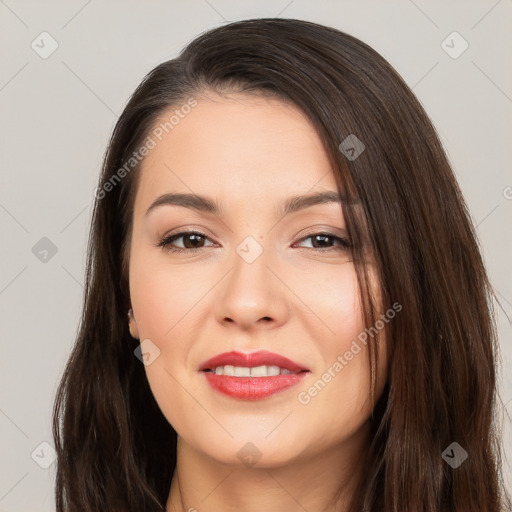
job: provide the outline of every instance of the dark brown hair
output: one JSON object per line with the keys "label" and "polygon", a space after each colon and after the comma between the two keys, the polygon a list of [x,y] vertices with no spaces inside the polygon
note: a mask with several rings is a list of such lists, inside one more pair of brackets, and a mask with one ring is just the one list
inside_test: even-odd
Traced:
{"label": "dark brown hair", "polygon": [[[164,62],[149,73],[134,92],[116,125],[107,150],[95,202],[89,242],[83,311],[79,331],[55,400],[53,431],[57,453],[56,502],[58,512],[113,511],[164,511],[176,462],[176,433],[161,412],[151,392],[142,365],[133,352],[139,343],[129,335],[126,313],[129,306],[127,261],[138,166],[114,183],[112,178],[144,141],[162,113],[211,91],[270,95],[292,103],[304,112],[316,127],[330,159],[338,187],[344,197],[343,212],[350,235],[367,325],[373,325],[377,312],[375,297],[371,297],[363,239],[370,244],[380,285],[379,309],[388,310],[395,301],[404,308],[387,327],[389,365],[386,386],[372,413],[372,441],[367,453],[365,470],[352,505],[352,511],[420,512],[498,512],[511,506],[502,482],[500,433],[497,428],[497,343],[492,308],[493,296],[468,211],[434,127],[413,93],[390,64],[368,45],[339,30],[304,21],[288,19],[256,19],[231,23],[203,34],[191,42],[176,59]],[[455,441],[468,453],[468,459],[454,469],[441,457],[444,450]],[[366,147],[356,159],[349,158],[338,147],[350,135],[355,135]],[[372,391],[375,383],[376,346],[369,344]]]}

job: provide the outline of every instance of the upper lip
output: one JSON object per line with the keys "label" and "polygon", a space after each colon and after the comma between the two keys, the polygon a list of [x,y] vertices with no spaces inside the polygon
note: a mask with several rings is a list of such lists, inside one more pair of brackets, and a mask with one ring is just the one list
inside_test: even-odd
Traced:
{"label": "upper lip", "polygon": [[275,366],[294,372],[309,371],[308,369],[293,361],[281,355],[266,351],[261,350],[256,352],[248,353],[233,351],[222,353],[209,359],[200,365],[199,371],[209,370],[213,370],[217,367],[222,366],[229,365],[241,367]]}

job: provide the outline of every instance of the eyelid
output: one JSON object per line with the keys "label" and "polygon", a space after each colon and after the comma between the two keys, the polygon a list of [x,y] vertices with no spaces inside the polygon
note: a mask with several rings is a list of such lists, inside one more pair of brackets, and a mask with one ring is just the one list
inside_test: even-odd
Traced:
{"label": "eyelid", "polygon": [[217,237],[212,232],[204,228],[200,228],[193,225],[186,225],[179,227],[172,230],[159,237],[160,240],[169,238],[175,235],[181,235],[193,233],[206,237],[210,239]]}
{"label": "eyelid", "polygon": [[311,226],[300,232],[295,237],[302,237],[315,234],[320,234],[324,233],[333,236],[344,238],[348,238],[347,230],[337,227],[329,226],[322,224]]}

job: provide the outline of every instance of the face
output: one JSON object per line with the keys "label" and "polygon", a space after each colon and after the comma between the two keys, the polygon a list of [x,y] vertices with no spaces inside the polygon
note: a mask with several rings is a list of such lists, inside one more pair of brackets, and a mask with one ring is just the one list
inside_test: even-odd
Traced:
{"label": "face", "polygon": [[[363,321],[354,266],[347,243],[347,233],[333,172],[319,137],[307,118],[297,108],[274,99],[235,94],[225,97],[202,98],[156,146],[144,160],[135,199],[129,270],[130,294],[138,335],[150,355],[145,369],[150,386],[160,408],[183,442],[200,454],[224,463],[240,464],[248,454],[262,467],[289,463],[347,446],[366,426],[371,413],[368,350],[362,341]],[[379,345],[377,396],[382,392],[385,380],[385,347]],[[320,194],[331,200],[321,202],[290,199]],[[177,194],[194,194],[207,201],[194,200]],[[162,115],[162,123],[169,119],[171,111]]]}

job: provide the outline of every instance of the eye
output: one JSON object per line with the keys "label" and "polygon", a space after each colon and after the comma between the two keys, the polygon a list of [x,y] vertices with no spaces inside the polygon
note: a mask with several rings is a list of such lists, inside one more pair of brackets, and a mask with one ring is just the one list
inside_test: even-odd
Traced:
{"label": "eye", "polygon": [[307,240],[311,240],[311,245],[308,247],[304,247],[307,249],[317,250],[321,251],[324,250],[328,250],[336,247],[331,244],[337,244],[339,250],[345,251],[351,248],[351,245],[348,239],[339,237],[333,234],[329,233],[316,233],[307,236],[303,238],[299,242],[303,242]]}
{"label": "eye", "polygon": [[[193,252],[201,249],[205,247],[204,242],[209,239],[206,234],[196,231],[191,231],[189,232],[179,232],[165,237],[159,242],[157,246],[172,252]],[[172,244],[181,239],[181,247]]]}
{"label": "eye", "polygon": [[[189,231],[172,234],[161,239],[157,246],[174,253],[193,252],[203,249],[205,247],[210,247],[214,245],[212,242],[209,246],[204,243],[209,240],[206,234],[198,231]],[[303,243],[308,240],[311,240],[309,247],[302,247],[308,250],[319,251],[328,251],[332,249],[337,250],[346,251],[351,248],[350,242],[345,238],[339,237],[330,233],[314,233],[301,239],[298,244]],[[180,241],[179,245],[175,245],[177,241]]]}

